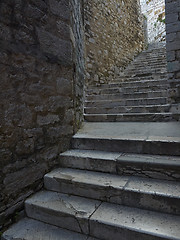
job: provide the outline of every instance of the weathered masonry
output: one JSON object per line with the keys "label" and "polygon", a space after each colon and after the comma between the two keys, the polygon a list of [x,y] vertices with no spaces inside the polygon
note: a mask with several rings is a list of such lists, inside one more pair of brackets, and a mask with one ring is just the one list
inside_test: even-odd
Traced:
{"label": "weathered masonry", "polygon": [[172,112],[180,112],[180,1],[176,0],[166,0],[166,30],[167,38],[166,36],[167,44],[167,59],[168,63],[169,81],[170,85],[169,94],[172,104]]}
{"label": "weathered masonry", "polygon": [[82,119],[83,74],[83,49],[82,18],[80,1],[32,0],[25,1],[23,0],[4,0],[0,2],[0,62],[1,84],[0,103],[1,107],[0,116],[0,216],[0,228],[5,225],[11,222],[11,217],[15,216],[17,211],[21,209],[24,201],[28,196],[42,187],[42,178],[44,174],[57,165],[57,157],[59,153],[69,148],[70,140]]}
{"label": "weathered masonry", "polygon": [[[44,174],[59,165],[58,155],[69,148],[72,135],[76,133],[83,120],[83,103],[85,82],[90,85],[96,84],[100,85],[114,80],[120,72],[144,47],[144,32],[138,0],[123,1],[123,0],[98,1],[74,0],[0,0],[0,80],[1,84],[0,101],[1,108],[0,113],[0,231],[13,222],[23,208],[24,200],[32,194],[42,188]],[[180,101],[179,93],[180,69],[180,4],[179,0],[166,0],[167,56],[170,88],[169,89],[169,100],[172,104],[172,111],[178,112]]]}

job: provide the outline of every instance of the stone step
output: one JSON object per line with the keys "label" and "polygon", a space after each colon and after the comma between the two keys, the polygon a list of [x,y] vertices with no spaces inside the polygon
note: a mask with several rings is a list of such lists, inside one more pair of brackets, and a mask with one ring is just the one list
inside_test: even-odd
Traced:
{"label": "stone step", "polygon": [[142,60],[144,61],[134,61],[130,64],[129,64],[125,70],[126,72],[128,69],[132,69],[137,70],[138,67],[138,69],[153,68],[151,69],[156,68],[165,68],[167,67],[167,63],[164,59],[164,61],[161,60],[161,61],[154,62],[150,61],[146,61],[146,59]]}
{"label": "stone step", "polygon": [[133,61],[126,69],[130,68],[128,67],[132,67],[134,66],[143,68],[145,65],[146,67],[146,65],[151,67],[152,65],[152,67],[155,66],[164,67],[166,65],[167,67],[167,63],[166,59],[161,58],[161,60],[159,61],[150,61],[146,60],[146,58],[141,61],[138,61],[138,59]]}
{"label": "stone step", "polygon": [[122,77],[121,80],[120,78],[118,82],[118,80],[114,82],[112,82],[108,84],[103,84],[99,86],[89,86],[88,89],[95,89],[93,88],[98,89],[96,88],[102,89],[113,88],[124,87],[122,88],[127,87],[149,87],[154,86],[161,85],[165,84],[167,87],[167,79],[163,79],[155,80],[154,79],[148,80],[132,80],[136,78],[132,78],[131,81],[122,81]]}
{"label": "stone step", "polygon": [[176,181],[180,181],[180,157],[167,156],[153,155],[131,154],[127,154],[115,152],[98,151],[90,150],[84,150],[74,149],[60,154],[60,166],[67,168],[79,169],[91,171],[96,171],[100,172],[116,174],[122,176],[135,176],[153,179],[158,179]]}
{"label": "stone step", "polygon": [[84,119],[89,122],[127,122],[131,121],[136,122],[161,122],[174,121],[178,120],[179,116],[175,114],[169,113],[123,113],[121,114],[84,114]]}
{"label": "stone step", "polygon": [[123,91],[119,93],[114,94],[110,94],[92,95],[86,95],[86,100],[89,101],[106,100],[114,100],[122,98],[128,99],[133,98],[133,99],[140,98],[152,98],[163,97],[167,97],[168,95],[167,91],[152,91],[152,90],[148,92],[128,93],[124,93]]}
{"label": "stone step", "polygon": [[112,203],[121,204],[127,206],[139,208],[149,210],[175,214],[177,215],[180,214],[180,198],[179,194],[180,190],[180,182],[178,183],[171,181],[166,181],[143,178],[138,177],[124,176],[120,176],[112,174],[89,171],[66,168],[57,169],[45,175],[44,180],[44,184],[46,189],[52,191],[73,195],[89,198]]}
{"label": "stone step", "polygon": [[85,107],[84,109],[84,113],[87,114],[112,114],[129,113],[164,113],[169,112],[170,108],[170,105],[168,104],[164,105],[156,105],[138,106],[130,106],[126,107],[124,106],[109,108],[103,107],[99,108],[95,107]]}
{"label": "stone step", "polygon": [[46,224],[42,222],[28,218],[26,218],[16,223],[18,224],[15,224],[3,234],[2,239],[3,240],[76,240],[74,239],[81,240],[97,240],[99,239],[92,238],[85,235],[74,232],[57,227],[52,225]]}
{"label": "stone step", "polygon": [[92,215],[90,223],[91,235],[95,236],[101,239],[106,240],[112,239],[117,240],[128,240],[126,239],[138,240],[142,239],[143,240],[180,240],[180,232],[179,228],[180,222],[180,217],[167,214],[159,213],[127,207],[121,206],[115,204],[107,203],[102,203],[95,213]]}
{"label": "stone step", "polygon": [[[141,86],[137,87],[124,87],[108,88],[104,88],[100,89],[99,87],[91,89],[86,89],[86,94],[89,95],[106,94],[110,94],[121,93],[122,92],[126,94],[127,93],[132,93],[145,92],[143,93],[148,92],[150,91],[149,86]],[[164,85],[159,85],[151,86],[151,91],[160,91],[160,90],[164,91],[168,89],[168,84],[162,84]]]}
{"label": "stone step", "polygon": [[141,81],[152,80],[156,81],[164,79],[167,79],[167,73],[146,73],[142,74],[142,73],[137,74],[139,73],[133,74],[135,73],[128,74],[128,73],[124,75],[123,76],[123,72],[122,75],[118,76],[115,81],[115,82],[123,80],[121,81]]}
{"label": "stone step", "polygon": [[119,76],[125,78],[129,79],[127,78],[137,77],[142,79],[144,77],[153,76],[151,77],[155,79],[162,78],[167,78],[167,69],[166,71],[162,70],[163,71],[159,70],[146,70],[148,71],[139,70],[141,71],[137,70],[135,71],[127,71],[126,73],[126,71]]}
{"label": "stone step", "polygon": [[167,72],[167,67],[165,66],[161,67],[163,66],[157,66],[153,65],[155,66],[140,66],[142,67],[138,66],[134,67],[136,66],[129,67],[125,69],[124,74],[126,74],[131,73],[131,72],[135,74],[138,73],[146,74],[147,73],[153,74],[154,73],[163,73]]}
{"label": "stone step", "polygon": [[143,61],[151,63],[153,65],[155,63],[159,63],[163,62],[163,63],[167,64],[167,61],[165,55],[167,55],[163,53],[159,55],[146,54],[148,55],[144,54],[140,55],[136,58],[135,58],[133,62],[129,64],[139,63],[143,64]]}
{"label": "stone step", "polygon": [[68,229],[105,240],[113,239],[116,240],[127,240],[130,236],[130,239],[156,240],[165,239],[169,239],[179,240],[180,234],[179,228],[180,220],[179,216],[134,208],[127,207],[120,205],[109,203],[107,203],[96,200],[68,195],[55,192],[43,191],[26,200],[26,209],[27,215],[37,220],[41,219],[41,221]]}
{"label": "stone step", "polygon": [[75,196],[49,191],[41,191],[34,195],[30,198],[26,200],[25,205],[26,212],[28,217],[59,227],[73,231],[78,232],[82,234],[89,235],[89,220],[92,215],[101,203],[101,201],[95,200]]}
{"label": "stone step", "polygon": [[146,98],[128,99],[124,99],[108,100],[89,101],[85,101],[84,106],[87,107],[104,107],[108,108],[122,106],[130,106],[147,105],[160,105],[167,104],[167,98],[163,97],[159,97],[155,98]]}
{"label": "stone step", "polygon": [[156,122],[100,122],[85,122],[83,126],[78,133],[73,136],[72,141],[72,148],[74,149],[95,150],[117,152],[131,153],[148,154],[165,155],[180,156],[180,122],[167,122],[169,123],[161,122],[162,123]]}

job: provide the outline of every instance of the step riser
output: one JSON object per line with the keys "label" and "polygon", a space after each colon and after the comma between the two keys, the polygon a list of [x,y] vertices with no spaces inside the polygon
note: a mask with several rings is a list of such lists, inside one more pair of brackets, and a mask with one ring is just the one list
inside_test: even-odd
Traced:
{"label": "step riser", "polygon": [[95,221],[91,221],[90,223],[91,235],[93,235],[95,237],[105,240],[111,240],[109,239],[118,240],[159,240],[173,240],[169,238],[168,238],[153,236],[147,233],[147,234],[140,232],[142,231],[136,232],[135,231],[128,229],[126,229],[114,226],[108,225]]}
{"label": "step riser", "polygon": [[70,156],[65,156],[61,155],[60,158],[60,166],[66,168],[78,169],[83,170],[94,171],[108,173],[116,174],[122,176],[134,176],[146,178],[157,179],[175,181],[180,181],[180,170],[178,171],[179,166],[175,166],[163,164],[159,164],[155,162],[153,163],[148,163],[146,159],[142,162],[134,162],[132,156],[132,161],[122,160],[107,160],[96,158],[92,158],[84,157],[86,158]]}
{"label": "step riser", "polygon": [[[74,216],[70,214],[64,213],[50,209],[49,209],[42,207],[41,208],[35,205],[31,205],[26,203],[25,207],[27,216],[36,220],[42,221],[42,222],[53,225],[59,227],[76,232],[85,234],[89,234],[88,224],[88,220],[86,219],[75,218]],[[81,226],[80,228],[79,220],[81,222]],[[83,229],[81,229],[82,226]]]}
{"label": "step riser", "polygon": [[167,99],[165,98],[156,98],[152,99],[135,99],[125,100],[123,99],[119,101],[103,101],[85,102],[85,107],[103,107],[107,108],[111,107],[126,106],[130,106],[147,105],[154,105],[167,104]]}
{"label": "step riser", "polygon": [[[167,80],[164,80],[164,77],[163,80],[159,80],[153,81],[153,78],[151,82],[150,80],[148,81],[144,81],[144,82],[140,80],[138,82],[138,79],[130,78],[128,83],[127,79],[126,81],[119,80],[119,82],[117,83],[102,84],[99,88],[99,89],[110,88],[132,87],[149,87],[149,88],[154,86],[159,85],[167,84]],[[97,89],[97,86],[89,86],[89,89]],[[147,78],[146,80],[148,80]],[[135,82],[132,82],[133,81]]]}
{"label": "step riser", "polygon": [[167,69],[165,68],[157,68],[149,69],[151,68],[147,68],[143,69],[139,69],[133,70],[135,69],[129,69],[120,75],[122,76],[126,76],[137,75],[156,74],[167,74]]}
{"label": "step riser", "polygon": [[109,186],[104,186],[104,187],[96,185],[78,182],[74,182],[73,179],[68,181],[67,179],[56,179],[51,177],[45,176],[44,180],[45,188],[48,190],[59,192],[61,193],[70,194],[78,196],[85,197],[98,200],[117,204],[121,204],[126,206],[161,212],[175,214],[180,214],[180,199],[173,197],[156,195],[156,194],[145,193],[141,192],[129,191],[126,187],[117,189]]}
{"label": "step riser", "polygon": [[161,105],[163,106],[157,106],[135,107],[122,107],[114,108],[108,109],[110,108],[85,108],[84,110],[85,114],[110,114],[127,113],[153,113],[158,112],[160,113],[165,112],[169,112],[170,107],[169,106],[165,106]]}
{"label": "step riser", "polygon": [[147,154],[166,155],[179,156],[180,154],[180,143],[178,142],[170,142],[142,140],[117,140],[113,139],[83,138],[73,138],[72,141],[72,149],[93,150],[103,151],[118,152],[130,153]]}
{"label": "step riser", "polygon": [[112,94],[99,95],[95,96],[94,95],[90,96],[90,95],[88,96],[87,94],[86,99],[87,101],[91,101],[104,100],[115,100],[120,98],[127,99],[134,98],[132,99],[141,98],[150,98],[163,97],[167,97],[167,93],[166,91],[162,91],[160,92],[156,92],[142,93],[144,92],[129,94],[122,93],[114,94],[110,95]]}
{"label": "step riser", "polygon": [[[123,93],[128,94],[132,93],[136,93],[137,91],[137,93],[141,92],[148,93],[149,91],[149,87],[140,86],[142,87],[123,88],[123,90],[122,89],[122,88],[99,89],[98,88],[96,89],[92,89],[86,90],[87,95],[91,95],[106,94],[112,94],[121,93],[123,91]],[[153,91],[161,91],[161,90],[163,91],[168,89],[168,85],[164,84],[165,85],[152,86],[151,89]]]}
{"label": "step riser", "polygon": [[113,115],[109,114],[100,115],[86,114],[84,115],[84,119],[89,122],[130,122],[128,121],[135,122],[160,122],[175,121],[175,120],[171,114],[166,114],[168,115],[162,114],[164,113],[160,114],[152,113],[154,114],[147,114],[139,115],[133,114],[135,115],[117,114],[118,115],[114,114]]}

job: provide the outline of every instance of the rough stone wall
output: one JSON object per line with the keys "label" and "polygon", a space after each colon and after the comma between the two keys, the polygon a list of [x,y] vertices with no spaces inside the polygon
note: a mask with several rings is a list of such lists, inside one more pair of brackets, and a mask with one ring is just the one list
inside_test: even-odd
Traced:
{"label": "rough stone wall", "polygon": [[85,33],[86,71],[86,79],[88,84],[102,83],[111,81],[118,76],[120,72],[133,58],[136,55],[144,48],[144,31],[142,25],[143,21],[140,12],[139,0],[131,0],[127,1],[121,0],[84,0],[85,16]]}
{"label": "rough stone wall", "polygon": [[148,40],[149,43],[154,42],[158,42],[165,41],[166,36],[165,25],[165,0],[140,0],[142,12],[147,20],[147,24]]}
{"label": "rough stone wall", "polygon": [[[75,91],[74,83],[81,85],[83,76],[77,77],[83,67],[82,52],[76,57],[77,52],[73,48],[73,44],[78,45],[76,39],[79,27],[73,26],[82,20],[76,19],[79,13],[77,10],[74,16],[74,23],[72,19],[73,4],[66,0],[0,0],[0,7],[0,84],[1,88],[0,97],[0,104],[1,108],[0,115],[0,229],[12,221],[11,216],[17,216],[16,212],[22,209],[24,199],[42,187],[42,180],[43,175],[58,164],[58,157],[59,153],[69,148],[71,137],[77,124],[75,116],[76,105],[78,105],[78,114],[82,115],[81,105],[79,101],[74,101],[77,90]],[[79,99],[81,99],[82,91],[78,90]],[[75,68],[76,61],[80,64]]]}
{"label": "rough stone wall", "polygon": [[166,0],[166,34],[167,34],[166,38],[167,46],[166,45],[167,51],[168,71],[170,87],[169,93],[172,105],[172,112],[176,113],[180,113],[180,1],[178,0]]}
{"label": "rough stone wall", "polygon": [[84,75],[85,71],[84,58],[84,7],[83,0],[71,0],[71,13],[72,29],[73,33],[71,37],[72,37],[73,46],[74,54],[73,53],[74,59],[75,68],[74,83],[74,90],[75,96],[74,100],[75,114],[75,130],[77,130],[83,120],[83,111],[82,113],[84,98],[83,94],[84,90]]}

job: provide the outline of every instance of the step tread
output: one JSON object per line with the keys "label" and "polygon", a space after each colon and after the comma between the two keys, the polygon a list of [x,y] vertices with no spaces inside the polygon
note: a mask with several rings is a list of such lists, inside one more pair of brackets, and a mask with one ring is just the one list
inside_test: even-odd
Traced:
{"label": "step tread", "polygon": [[25,205],[27,216],[53,225],[84,234],[89,234],[89,220],[90,216],[94,213],[101,203],[101,201],[91,199],[65,194],[49,191],[42,191],[37,193],[25,201]]}
{"label": "step tread", "polygon": [[114,160],[118,158],[121,154],[121,153],[108,152],[92,150],[86,150],[72,149],[60,154],[60,156],[64,156],[68,157],[70,156],[86,158],[90,158],[108,160]]}
{"label": "step tread", "polygon": [[85,122],[82,127],[78,132],[78,133],[73,136],[73,140],[75,138],[88,138],[101,139],[130,140],[152,141],[175,142],[180,142],[180,122],[167,122],[169,123],[163,122],[112,122],[100,122],[102,123],[96,122]]}
{"label": "step tread", "polygon": [[[168,104],[156,104],[158,105],[152,104],[154,105],[146,105],[148,106],[140,105],[126,106],[124,106],[125,108],[146,108],[161,107],[169,107],[172,105]],[[89,109],[96,108],[94,109],[98,108],[96,109],[102,108],[106,108],[104,107],[85,107],[85,109]],[[113,107],[116,108],[122,108],[124,107],[122,106],[118,106],[120,107]]]}
{"label": "step tread", "polygon": [[[109,100],[108,99],[102,100],[93,100],[93,103],[96,102],[119,102],[124,101],[122,102],[131,101],[136,101],[151,100],[155,100],[168,99],[165,97],[153,97],[155,98],[149,97],[150,98],[146,97],[148,98],[140,98],[132,99],[134,98],[130,99],[126,99],[122,98],[118,99],[111,100],[113,99]],[[85,100],[85,104],[87,103],[91,103],[92,101],[89,101]]]}
{"label": "step tread", "polygon": [[157,180],[137,177],[125,176],[120,176],[113,174],[90,171],[80,170],[68,168],[60,168],[62,169],[57,169],[45,175],[46,181],[48,181],[48,178],[54,179],[58,182],[60,181],[64,181],[72,183],[77,183],[87,185],[87,189],[90,189],[91,184],[92,185],[104,188],[110,188],[118,190],[120,189],[126,191],[133,191],[138,193],[142,193],[169,197],[172,198],[176,198],[180,200],[179,192],[180,192],[180,182],[175,182],[163,180]]}
{"label": "step tread", "polygon": [[[151,91],[143,92],[135,92],[131,95],[142,94],[147,94],[147,95],[151,93],[151,94],[154,93],[167,93],[167,91],[165,90],[159,91],[155,91],[149,90]],[[125,95],[129,95],[132,93],[123,93],[123,90],[122,92],[116,93],[105,93],[100,95],[103,96],[117,96],[121,94]],[[94,97],[94,95],[92,94],[87,94],[86,97]],[[95,96],[97,96],[96,94]]]}
{"label": "step tread", "polygon": [[[93,231],[96,232],[96,235],[102,236],[103,229],[101,227],[101,233],[98,229],[100,224],[104,225],[105,228],[108,225],[112,226],[115,228],[126,228],[133,231],[146,234],[150,234],[157,237],[158,236],[164,239],[179,240],[180,238],[180,231],[179,227],[180,223],[180,216],[175,216],[168,214],[162,214],[150,211],[127,207],[122,206],[114,204],[103,202],[91,218],[90,225],[91,228],[94,228]],[[116,239],[121,236],[117,232]],[[104,239],[111,239],[108,236]],[[122,238],[125,239],[127,238]]]}
{"label": "step tread", "polygon": [[134,112],[136,113],[107,113],[109,114],[103,113],[96,113],[88,114],[84,114],[84,116],[132,116],[136,115],[139,116],[143,116],[150,115],[148,116],[153,115],[160,115],[169,116],[173,115],[172,113],[168,112],[169,113],[165,112],[157,113],[158,112],[146,113],[138,113]]}
{"label": "step tread", "polygon": [[166,165],[171,166],[180,167],[180,157],[170,156],[153,155],[143,154],[128,154],[117,152],[108,152],[104,151],[88,150],[72,149],[60,154],[60,156],[71,157],[71,156],[79,158],[88,158],[97,159],[117,161],[129,162],[146,163],[158,165]]}
{"label": "step tread", "polygon": [[[157,82],[163,82],[165,84],[169,83],[167,81],[167,79],[160,79],[156,80],[152,79],[150,80],[143,80],[127,81],[129,80],[123,81],[119,80],[119,81],[110,82],[108,85],[106,84],[100,85],[98,86],[94,85],[90,85],[89,84],[88,89],[95,89],[93,88],[101,89],[102,85],[103,87],[106,86],[110,86],[112,88],[113,88],[112,86],[114,85],[118,85],[120,86],[126,84],[138,84],[136,85],[153,82],[156,86]],[[122,77],[120,78],[124,78],[126,77]],[[129,77],[132,78],[134,77]]]}
{"label": "step tread", "polygon": [[76,240],[74,239],[83,240],[97,240],[97,239],[89,237],[85,235],[67,230],[51,225],[35,220],[28,218],[24,218],[16,224],[15,224],[3,234],[2,240],[36,240]]}
{"label": "step tread", "polygon": [[[180,236],[179,223],[180,225],[180,217],[178,216],[139,209],[127,207],[119,205],[108,203],[92,200],[86,198],[71,196],[64,194],[53,192],[43,191],[28,199],[30,200],[25,201],[33,207],[28,210],[32,212],[34,207],[40,208],[42,214],[44,214],[44,218],[50,220],[48,215],[49,215],[51,211],[54,212],[55,220],[61,218],[62,221],[66,219],[66,223],[63,223],[71,227],[76,227],[71,225],[72,223],[71,219],[73,218],[75,220],[80,219],[77,224],[76,231],[85,231],[81,229],[85,228],[85,222],[90,225],[89,229],[91,237],[97,229],[93,226],[101,223],[107,226],[111,226],[130,230],[141,233],[147,233],[151,235],[164,237],[178,240]],[[36,208],[35,212],[36,216],[40,217]],[[59,219],[58,223],[59,225],[60,221]],[[44,209],[44,213],[42,212]]]}

